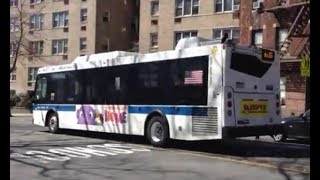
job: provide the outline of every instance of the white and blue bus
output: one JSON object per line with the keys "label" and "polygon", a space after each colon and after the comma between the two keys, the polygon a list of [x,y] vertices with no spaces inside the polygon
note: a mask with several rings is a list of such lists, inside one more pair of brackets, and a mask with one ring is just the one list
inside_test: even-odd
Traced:
{"label": "white and blue bus", "polygon": [[236,137],[266,135],[271,135],[281,127],[279,90],[280,72],[279,55],[274,51],[249,46],[237,45],[232,43],[218,44],[199,38],[181,39],[175,50],[145,54],[117,51],[77,57],[71,64],[39,68],[33,103],[33,124],[43,126],[48,126],[50,132],[57,133],[61,129],[70,129],[146,136],[152,145],[163,146],[171,139],[188,140],[209,140]]}

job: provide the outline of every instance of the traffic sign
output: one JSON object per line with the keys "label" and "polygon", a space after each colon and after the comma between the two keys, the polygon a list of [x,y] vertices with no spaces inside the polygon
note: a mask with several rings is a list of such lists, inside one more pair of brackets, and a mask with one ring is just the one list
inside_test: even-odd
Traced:
{"label": "traffic sign", "polygon": [[300,68],[301,76],[308,77],[310,77],[310,55],[308,54],[306,54],[302,56],[302,60],[300,66]]}

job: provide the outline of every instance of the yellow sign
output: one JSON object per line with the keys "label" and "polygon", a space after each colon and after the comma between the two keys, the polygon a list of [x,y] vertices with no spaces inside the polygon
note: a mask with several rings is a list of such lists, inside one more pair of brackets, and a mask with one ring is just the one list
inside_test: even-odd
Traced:
{"label": "yellow sign", "polygon": [[213,46],[211,50],[212,54],[216,54],[217,50],[217,47],[215,46]]}
{"label": "yellow sign", "polygon": [[309,54],[305,54],[302,58],[301,64],[300,68],[301,76],[310,77],[310,56]]}
{"label": "yellow sign", "polygon": [[240,116],[243,117],[253,117],[262,116],[266,116],[268,112],[268,101],[266,100],[260,100],[256,101],[252,100],[242,100],[240,103]]}
{"label": "yellow sign", "polygon": [[262,59],[265,60],[270,61],[274,61],[274,51],[263,49],[262,50]]}

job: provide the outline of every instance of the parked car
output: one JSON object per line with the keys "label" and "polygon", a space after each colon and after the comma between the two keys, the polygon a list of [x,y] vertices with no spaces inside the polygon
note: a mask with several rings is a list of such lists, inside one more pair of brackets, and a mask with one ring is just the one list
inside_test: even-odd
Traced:
{"label": "parked car", "polygon": [[277,142],[282,142],[287,140],[287,138],[293,139],[306,140],[310,140],[310,110],[307,110],[307,111],[303,113],[299,116],[284,118],[282,122],[283,126],[283,128],[282,133],[276,134],[273,135],[273,139]]}

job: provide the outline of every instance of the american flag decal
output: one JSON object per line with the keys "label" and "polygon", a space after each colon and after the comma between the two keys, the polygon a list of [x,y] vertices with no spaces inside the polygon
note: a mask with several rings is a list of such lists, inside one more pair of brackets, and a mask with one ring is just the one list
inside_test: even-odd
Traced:
{"label": "american flag decal", "polygon": [[194,70],[190,71],[186,71],[185,74],[184,84],[189,85],[187,84],[191,85],[195,85],[202,84],[203,82],[203,71],[201,70]]}

